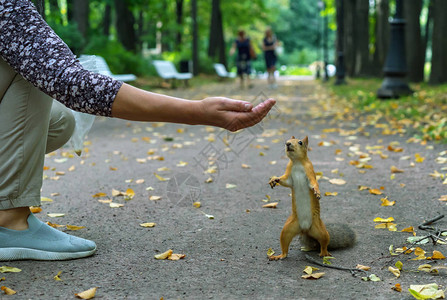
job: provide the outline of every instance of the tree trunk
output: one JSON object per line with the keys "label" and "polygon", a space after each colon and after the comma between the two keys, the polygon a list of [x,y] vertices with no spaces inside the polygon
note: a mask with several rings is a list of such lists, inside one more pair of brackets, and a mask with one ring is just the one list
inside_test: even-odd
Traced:
{"label": "tree trunk", "polygon": [[182,47],[181,48],[182,42],[182,36],[183,28],[182,30],[183,18],[183,6],[184,0],[176,0],[176,22],[177,26],[176,35],[176,47],[177,51],[180,51]]}
{"label": "tree trunk", "polygon": [[445,18],[445,13],[447,10],[447,1],[443,0],[434,0],[433,3],[434,6],[433,11],[433,20],[432,49],[431,71],[430,75],[429,84],[441,84],[447,82],[447,57],[445,54],[445,49],[447,49],[447,37],[444,32],[447,27],[447,18]]}
{"label": "tree trunk", "polygon": [[117,34],[119,40],[127,50],[134,52],[136,51],[136,36],[134,26],[135,20],[133,14],[130,10],[128,6],[130,1],[122,0],[115,0],[116,24]]}
{"label": "tree trunk", "polygon": [[345,53],[346,61],[345,59],[346,67],[346,72],[347,76],[351,77],[354,75],[355,65],[355,52],[356,46],[354,37],[355,37],[354,31],[355,25],[354,26],[355,14],[355,0],[345,0],[344,11],[344,23],[345,33],[344,38],[345,40],[344,45]]}
{"label": "tree trunk", "polygon": [[410,82],[420,82],[424,80],[424,71],[425,55],[426,49],[421,35],[420,18],[422,7],[422,0],[413,0],[409,1],[403,1],[404,17],[406,22],[405,29],[405,42],[407,61],[407,77]]}
{"label": "tree trunk", "polygon": [[111,13],[112,9],[110,4],[106,4],[104,11],[104,15],[102,23],[103,29],[103,33],[107,38],[110,34],[111,18]]}
{"label": "tree trunk", "polygon": [[226,65],[226,53],[222,21],[222,15],[220,7],[220,0],[212,0],[212,6],[211,21],[209,43],[208,56],[215,59],[218,55],[218,62]]}
{"label": "tree trunk", "polygon": [[355,35],[355,61],[354,76],[364,76],[373,75],[370,69],[369,52],[369,0],[356,0],[355,15],[354,21],[355,23],[354,29]]}
{"label": "tree trunk", "polygon": [[77,1],[73,1],[72,8],[72,13],[73,21],[77,23],[78,28],[80,32],[84,38],[88,38],[87,37],[89,26],[89,1],[87,0],[75,0]]}
{"label": "tree trunk", "polygon": [[198,45],[198,34],[197,13],[197,0],[191,0],[191,7],[192,29],[192,35],[193,39],[192,44],[192,53],[193,71],[193,75],[197,75],[199,71],[199,55],[198,50],[199,52]]}
{"label": "tree trunk", "polygon": [[389,0],[376,0],[376,5],[375,9],[376,15],[375,40],[375,49],[373,59],[373,64],[374,72],[375,76],[383,76],[383,69],[387,55],[389,45],[390,37],[389,11]]}
{"label": "tree trunk", "polygon": [[44,19],[46,19],[45,12],[45,0],[33,0],[34,3],[39,13],[42,17]]}

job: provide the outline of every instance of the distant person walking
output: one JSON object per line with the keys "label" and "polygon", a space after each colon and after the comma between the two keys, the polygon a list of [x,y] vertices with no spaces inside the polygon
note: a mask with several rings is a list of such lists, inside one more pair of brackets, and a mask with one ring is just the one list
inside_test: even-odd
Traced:
{"label": "distant person walking", "polygon": [[248,86],[251,87],[250,75],[251,73],[251,59],[254,58],[254,53],[250,39],[246,35],[244,30],[238,30],[238,37],[235,41],[230,51],[231,57],[237,49],[237,56],[236,60],[237,66],[237,73],[240,79],[241,88],[244,88],[244,81],[246,77]]}
{"label": "distant person walking", "polygon": [[272,31],[269,27],[265,32],[265,36],[263,40],[263,48],[266,66],[268,74],[268,83],[270,88],[276,88],[277,86],[275,76],[277,56],[276,54],[277,40]]}

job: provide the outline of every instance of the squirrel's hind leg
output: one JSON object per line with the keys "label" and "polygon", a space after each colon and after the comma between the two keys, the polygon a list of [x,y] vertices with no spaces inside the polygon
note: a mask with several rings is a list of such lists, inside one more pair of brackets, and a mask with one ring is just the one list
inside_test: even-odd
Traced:
{"label": "squirrel's hind leg", "polygon": [[331,255],[328,251],[328,247],[330,238],[329,234],[324,225],[324,224],[320,223],[322,224],[312,226],[308,233],[310,237],[311,237],[317,240],[320,245],[320,252],[319,256],[322,257],[327,256],[331,256]]}
{"label": "squirrel's hind leg", "polygon": [[269,260],[277,260],[286,258],[288,253],[289,246],[294,237],[298,234],[300,230],[297,218],[295,215],[291,215],[287,220],[281,232],[280,239],[281,248],[282,252],[280,255],[275,256],[271,256],[270,255]]}

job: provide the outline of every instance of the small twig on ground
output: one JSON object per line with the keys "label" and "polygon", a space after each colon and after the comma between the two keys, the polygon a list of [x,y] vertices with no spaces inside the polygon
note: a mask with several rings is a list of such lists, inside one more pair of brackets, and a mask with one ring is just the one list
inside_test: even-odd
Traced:
{"label": "small twig on ground", "polygon": [[419,229],[424,230],[430,229],[435,230],[434,227],[427,226],[437,221],[445,217],[443,216],[445,215],[440,215],[436,217],[423,223],[418,226]]}
{"label": "small twig on ground", "polygon": [[359,274],[357,273],[363,273],[367,276],[369,275],[369,271],[368,273],[367,271],[355,268],[350,268],[332,265],[325,264],[321,262],[318,261],[310,256],[306,254],[305,257],[307,260],[313,263],[322,267],[324,267],[336,269],[350,272],[352,276],[355,276]]}

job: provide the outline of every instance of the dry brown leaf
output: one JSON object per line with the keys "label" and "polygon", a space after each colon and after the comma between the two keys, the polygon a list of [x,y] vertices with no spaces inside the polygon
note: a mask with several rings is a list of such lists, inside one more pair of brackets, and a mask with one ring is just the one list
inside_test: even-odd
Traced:
{"label": "dry brown leaf", "polygon": [[398,292],[402,292],[402,289],[401,284],[397,283],[390,289],[392,289]]}
{"label": "dry brown leaf", "polygon": [[434,250],[431,259],[435,260],[436,259],[446,259],[446,258],[440,251],[436,250]]}
{"label": "dry brown leaf", "polygon": [[174,261],[182,259],[186,257],[186,255],[184,254],[174,254],[174,253],[172,254],[166,259]]}
{"label": "dry brown leaf", "polygon": [[400,277],[400,270],[396,268],[389,266],[388,269],[392,274],[396,276],[396,278]]}
{"label": "dry brown leaf", "polygon": [[35,213],[40,213],[42,210],[42,208],[37,206],[30,206],[29,208],[32,213],[37,214]]}
{"label": "dry brown leaf", "polygon": [[264,208],[277,208],[278,202],[272,202],[274,203],[269,203],[262,206]]}
{"label": "dry brown leaf", "polygon": [[395,166],[391,166],[391,173],[403,173],[404,171],[400,169],[399,169]]}
{"label": "dry brown leaf", "polygon": [[357,264],[356,268],[361,270],[368,271],[372,268],[371,267],[359,264]]}
{"label": "dry brown leaf", "polygon": [[88,290],[84,291],[80,293],[76,293],[75,296],[81,299],[90,299],[94,298],[96,293],[97,287],[95,287]]}
{"label": "dry brown leaf", "polygon": [[314,273],[300,276],[302,277],[300,278],[307,279],[318,279],[322,277],[325,273],[323,272],[318,272],[320,273]]}

